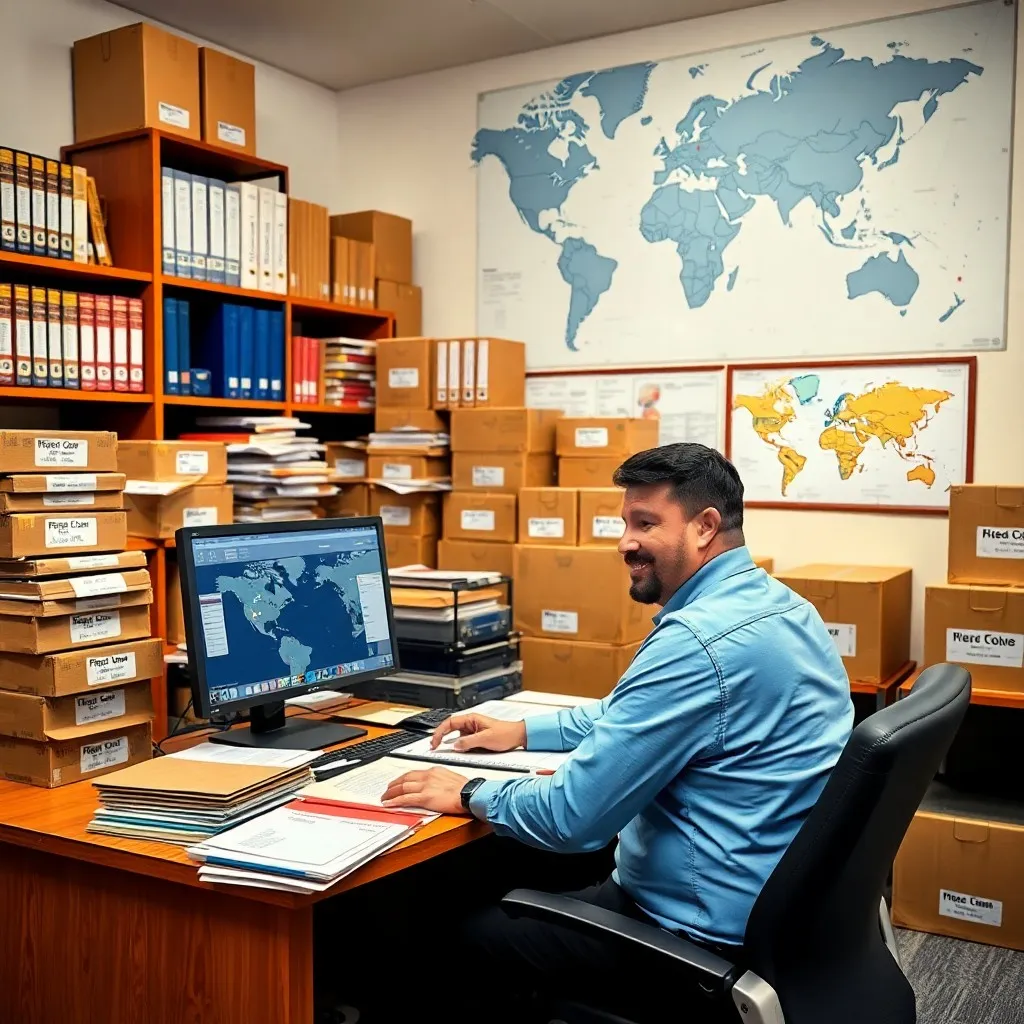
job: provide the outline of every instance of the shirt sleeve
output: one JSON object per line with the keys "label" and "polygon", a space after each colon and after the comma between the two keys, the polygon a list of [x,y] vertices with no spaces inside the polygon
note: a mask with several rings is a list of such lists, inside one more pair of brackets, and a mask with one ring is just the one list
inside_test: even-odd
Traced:
{"label": "shirt sleeve", "polygon": [[590,723],[570,758],[550,777],[526,777],[507,781],[482,783],[470,801],[473,815],[491,823],[498,834],[511,836],[538,848],[568,853],[600,850],[696,757],[705,756],[721,746],[724,734],[724,699],[720,673],[710,654],[685,624],[670,621],[645,645],[611,695],[601,703],[601,713],[592,717],[588,708],[583,721],[564,711],[552,717],[571,739],[576,729]]}
{"label": "shirt sleeve", "polygon": [[526,718],[526,749],[546,751],[567,751],[574,750],[593,727],[594,723],[604,714],[607,705],[608,697],[600,701],[574,708],[564,709],[550,715],[542,715]]}

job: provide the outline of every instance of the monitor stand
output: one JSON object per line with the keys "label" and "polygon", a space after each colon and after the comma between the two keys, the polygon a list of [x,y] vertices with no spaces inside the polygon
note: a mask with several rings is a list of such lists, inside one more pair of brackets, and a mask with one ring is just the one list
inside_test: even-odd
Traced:
{"label": "monitor stand", "polygon": [[285,717],[285,702],[279,701],[271,704],[254,707],[250,710],[250,728],[229,729],[208,737],[211,742],[254,748],[302,750],[317,750],[368,734],[365,729],[340,724],[332,721],[314,720],[297,716]]}

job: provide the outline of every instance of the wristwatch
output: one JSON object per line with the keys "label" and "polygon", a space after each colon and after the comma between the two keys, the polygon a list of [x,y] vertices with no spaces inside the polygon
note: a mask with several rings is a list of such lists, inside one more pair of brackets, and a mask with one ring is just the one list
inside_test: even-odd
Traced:
{"label": "wristwatch", "polygon": [[461,803],[463,808],[466,812],[471,814],[470,802],[473,795],[482,783],[486,781],[483,777],[477,777],[468,780],[461,790],[460,795]]}

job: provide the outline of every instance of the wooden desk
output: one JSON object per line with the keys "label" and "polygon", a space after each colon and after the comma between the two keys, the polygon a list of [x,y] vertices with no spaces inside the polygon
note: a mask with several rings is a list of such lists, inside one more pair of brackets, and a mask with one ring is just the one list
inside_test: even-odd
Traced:
{"label": "wooden desk", "polygon": [[875,709],[880,710],[892,703],[896,700],[901,686],[914,672],[917,664],[913,661],[908,661],[901,666],[899,670],[886,679],[878,683],[873,683],[856,680],[850,680],[851,692],[855,694],[863,694],[875,696]]}
{"label": "wooden desk", "polygon": [[[89,834],[85,830],[98,801],[89,781],[50,791],[0,781],[0,986],[3,1021],[31,1024],[313,1024],[313,904],[418,863],[484,835],[488,827],[470,819],[443,817],[322,894],[296,895],[264,890],[203,884],[182,847]],[[368,727],[368,738],[389,730]]]}

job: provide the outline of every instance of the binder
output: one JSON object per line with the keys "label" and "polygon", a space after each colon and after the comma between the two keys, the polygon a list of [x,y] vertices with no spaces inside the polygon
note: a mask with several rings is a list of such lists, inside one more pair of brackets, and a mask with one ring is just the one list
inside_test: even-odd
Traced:
{"label": "binder", "polygon": [[15,385],[14,360],[14,340],[13,295],[12,285],[6,283],[0,283],[0,386],[11,386]]}
{"label": "binder", "polygon": [[270,311],[270,398],[275,401],[284,401],[285,397],[284,388],[285,366],[285,324],[284,311],[279,309]]}
{"label": "binder", "polygon": [[238,369],[240,356],[239,349],[239,340],[238,305],[231,303],[222,303],[211,321],[207,334],[203,361],[211,368],[213,378],[212,383],[212,390],[214,394],[230,399],[238,399],[240,395]]}
{"label": "binder", "polygon": [[79,369],[82,391],[95,391],[97,387],[96,362],[96,329],[95,325],[96,309],[95,295],[83,293],[78,295],[79,331]]}
{"label": "binder", "polygon": [[449,340],[448,347],[449,352],[448,375],[448,409],[459,408],[461,393],[461,370],[462,366],[461,351],[461,344],[459,340]]}
{"label": "binder", "polygon": [[448,361],[449,357],[447,340],[438,340],[436,344],[435,397],[433,404],[433,409],[447,409],[448,397]]}
{"label": "binder", "polygon": [[88,177],[85,167],[72,166],[72,210],[73,232],[73,256],[75,262],[84,263],[89,263],[88,196]]}
{"label": "binder", "polygon": [[64,260],[74,260],[74,186],[73,169],[71,165],[62,162],[59,166],[60,180],[60,254]]}
{"label": "binder", "polygon": [[207,265],[207,278],[212,282],[222,284],[226,283],[225,249],[225,185],[223,181],[212,178],[208,179],[209,249]]}
{"label": "binder", "polygon": [[176,275],[175,209],[175,189],[174,172],[170,167],[161,167],[161,213],[162,235],[162,268],[164,275]]}
{"label": "binder", "polygon": [[176,276],[192,278],[192,227],[191,223],[192,211],[191,177],[188,173],[174,170],[175,205],[175,254]]}
{"label": "binder", "polygon": [[225,283],[236,287],[240,286],[241,234],[241,200],[239,186],[235,184],[226,184],[225,192]]}
{"label": "binder", "polygon": [[47,338],[48,360],[48,386],[53,387],[63,387],[63,370],[61,304],[61,292],[56,289],[47,289]]}
{"label": "binder", "polygon": [[32,355],[32,386],[47,386],[49,369],[47,339],[47,309],[46,288],[31,287]]}
{"label": "binder", "polygon": [[462,389],[460,407],[472,407],[475,403],[476,379],[476,341],[471,339],[462,341],[463,356]]}
{"label": "binder", "polygon": [[67,389],[80,389],[80,356],[79,333],[79,298],[77,293],[66,291],[61,294],[62,332],[63,383]]}
{"label": "binder", "polygon": [[311,338],[308,341],[309,350],[307,358],[307,375],[309,386],[309,402],[315,405],[320,403],[320,359],[321,343],[319,339]]}
{"label": "binder", "polygon": [[163,300],[163,354],[164,376],[164,394],[175,395],[180,394],[178,360],[178,348],[177,325],[178,314],[177,307],[177,299],[165,296]]}
{"label": "binder", "polygon": [[129,357],[129,391],[135,393],[142,393],[144,389],[145,372],[144,367],[145,360],[144,353],[144,320],[142,299],[131,297],[128,301]]}
{"label": "binder", "polygon": [[113,388],[112,339],[112,306],[111,297],[106,295],[95,295],[96,378],[98,391],[110,392]]}
{"label": "binder", "polygon": [[0,148],[0,248],[7,250],[17,250],[17,226],[14,151],[7,148]]}
{"label": "binder", "polygon": [[292,380],[292,404],[302,404],[303,400],[302,375],[303,340],[301,336],[293,335],[291,345],[292,349],[291,358]]}
{"label": "binder", "polygon": [[270,396],[270,314],[268,309],[255,309],[254,315],[254,397],[258,400],[268,400]]}
{"label": "binder", "polygon": [[59,259],[61,254],[60,247],[60,235],[61,231],[60,218],[60,163],[55,160],[46,160],[45,165],[46,227],[46,256],[55,259]]}
{"label": "binder", "polygon": [[46,178],[45,161],[43,157],[32,155],[30,162],[31,208],[32,242],[32,254],[39,256],[46,256],[47,252],[46,199]]}
{"label": "binder", "polygon": [[182,394],[188,394],[191,390],[191,364],[190,303],[186,300],[178,300],[177,309],[178,362],[179,384]]}
{"label": "binder", "polygon": [[14,285],[14,339],[16,364],[15,369],[17,385],[27,386],[33,384],[32,320],[31,311],[30,288],[26,285]]}
{"label": "binder", "polygon": [[236,307],[238,311],[239,359],[239,397],[243,399],[253,399],[253,382],[255,355],[255,340],[254,313],[253,307],[242,305]]}
{"label": "binder", "polygon": [[301,238],[301,220],[300,216],[303,203],[292,197],[288,197],[288,204],[289,209],[288,218],[288,269],[289,273],[288,290],[289,294],[298,296],[302,295],[301,286],[300,259],[298,255]]}
{"label": "binder", "polygon": [[237,186],[240,196],[239,214],[240,234],[240,276],[239,285],[243,288],[258,290],[259,274],[258,258],[259,246],[259,188],[250,182],[238,182]]}
{"label": "binder", "polygon": [[105,224],[99,202],[99,198],[95,180],[92,176],[87,176],[87,205],[90,231],[92,238],[92,244],[96,263],[105,266],[112,266],[113,262],[109,250],[107,241]]}
{"label": "binder", "polygon": [[111,302],[113,391],[126,393],[129,389],[129,360],[128,347],[129,343],[128,300],[123,296],[113,296]]}
{"label": "binder", "polygon": [[15,193],[16,239],[17,252],[32,253],[31,200],[31,182],[30,159],[27,153],[17,152],[15,156]]}
{"label": "binder", "polygon": [[287,294],[288,286],[288,196],[282,192],[277,192],[273,194],[275,199],[274,218],[273,247],[273,290],[279,294]]}
{"label": "binder", "polygon": [[274,254],[275,236],[276,192],[268,188],[258,187],[258,224],[259,228],[258,249],[258,290],[270,292],[275,291],[275,259]]}
{"label": "binder", "polygon": [[209,243],[208,178],[200,175],[191,175],[192,251],[192,278],[198,280],[207,280],[207,262]]}

